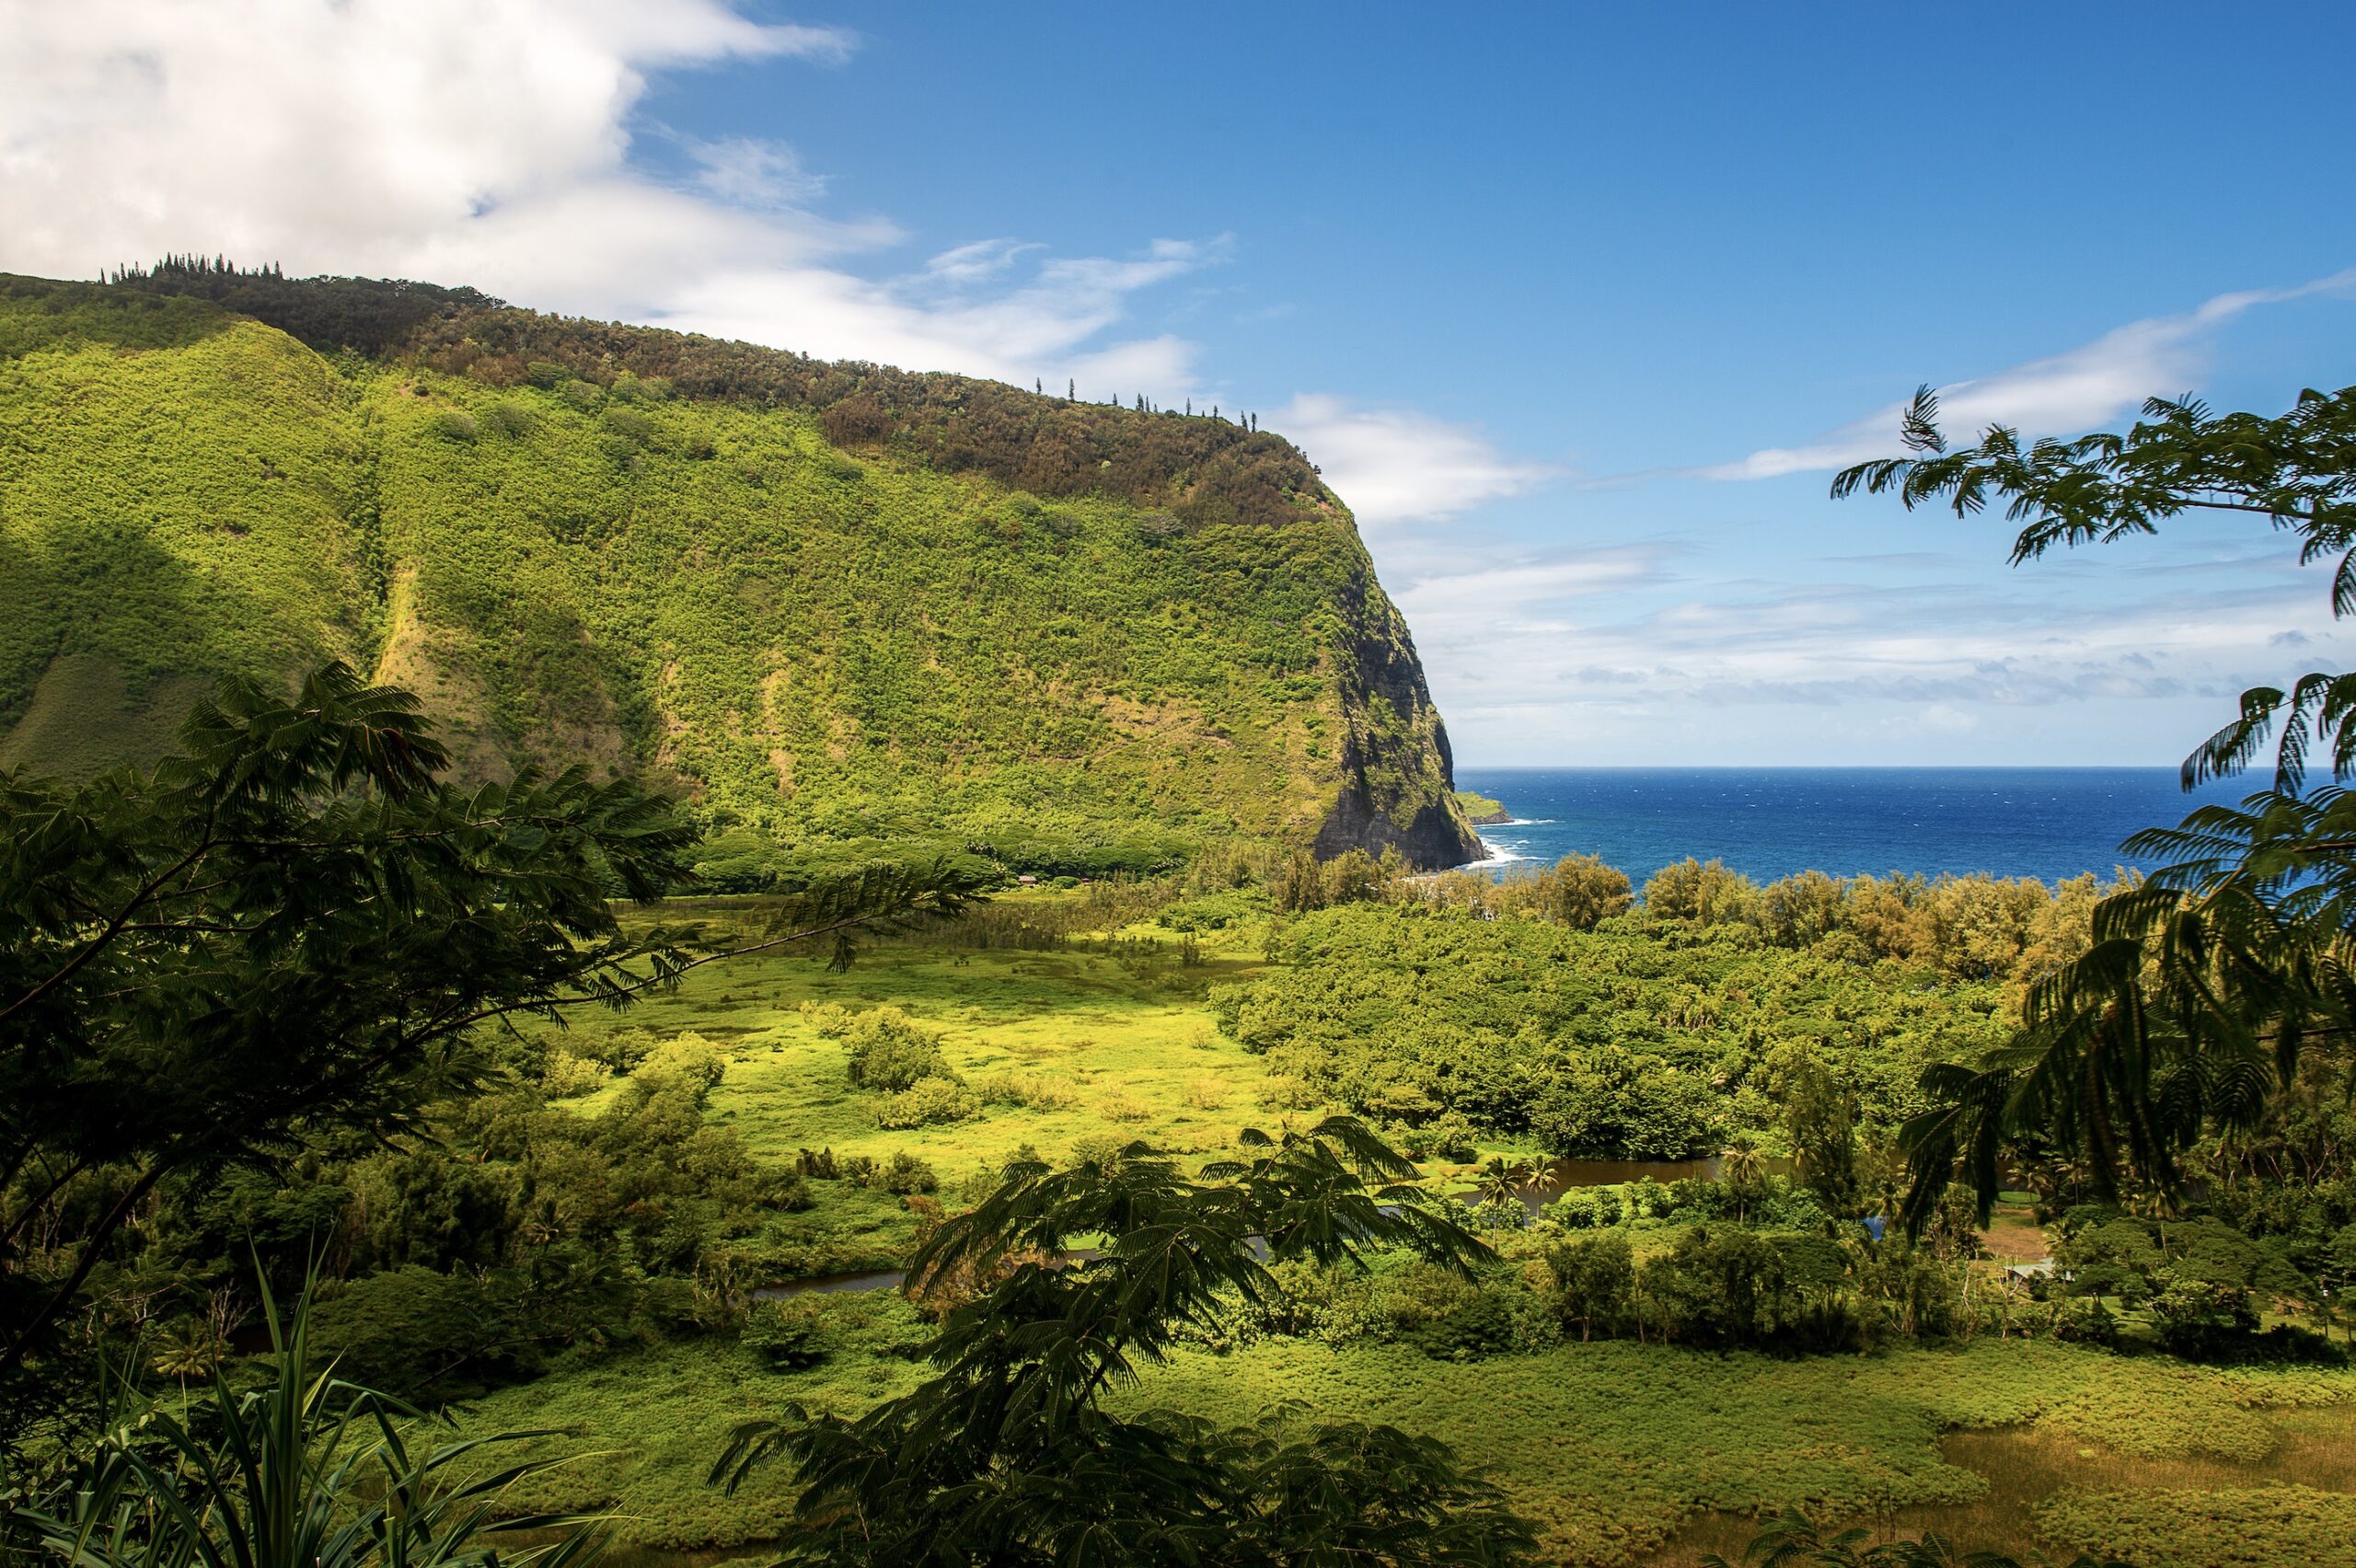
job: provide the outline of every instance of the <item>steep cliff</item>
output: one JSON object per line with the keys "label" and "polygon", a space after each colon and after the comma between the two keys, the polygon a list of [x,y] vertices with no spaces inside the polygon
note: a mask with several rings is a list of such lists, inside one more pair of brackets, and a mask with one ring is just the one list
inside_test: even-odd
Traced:
{"label": "steep cliff", "polygon": [[1380,588],[1346,511],[1288,443],[1218,420],[1084,404],[966,378],[835,363],[679,334],[537,316],[464,290],[174,269],[106,286],[0,277],[0,763],[83,770],[156,750],[190,694],[225,670],[283,672],[332,654],[422,692],[473,776],[578,759],[685,790],[714,824],[810,840],[944,832],[1043,866],[1114,847],[1149,860],[1232,835],[1400,851],[1419,867],[1456,862],[1479,851],[1451,796],[1448,745],[1403,620]]}

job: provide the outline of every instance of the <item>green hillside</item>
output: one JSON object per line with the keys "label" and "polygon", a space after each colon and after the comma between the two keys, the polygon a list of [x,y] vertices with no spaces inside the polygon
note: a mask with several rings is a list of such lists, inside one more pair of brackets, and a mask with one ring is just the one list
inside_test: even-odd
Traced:
{"label": "green hillside", "polygon": [[154,751],[205,678],[231,670],[287,672],[330,654],[422,693],[471,776],[580,759],[685,790],[712,820],[809,841],[942,831],[1044,866],[1122,845],[1175,852],[1226,834],[1402,851],[1424,866],[1477,852],[1451,791],[1448,746],[1403,620],[1379,585],[1347,512],[1289,444],[1220,420],[1086,405],[949,375],[917,375],[669,333],[535,316],[465,290],[171,269],[100,286],[0,276],[0,762],[79,772]]}

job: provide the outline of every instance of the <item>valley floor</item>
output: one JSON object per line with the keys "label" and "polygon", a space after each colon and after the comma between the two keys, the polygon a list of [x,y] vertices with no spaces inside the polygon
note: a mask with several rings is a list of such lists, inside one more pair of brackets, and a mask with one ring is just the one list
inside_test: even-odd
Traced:
{"label": "valley floor", "polygon": [[[1983,1338],[1958,1348],[1789,1359],[1601,1342],[1458,1363],[1403,1345],[1278,1340],[1187,1353],[1149,1378],[1133,1398],[1232,1421],[1294,1401],[1309,1414],[1384,1421],[1446,1439],[1494,1475],[1542,1531],[1547,1560],[1577,1564],[1691,1564],[1711,1551],[1738,1559],[1760,1516],[1798,1505],[1884,1528],[1940,1528],[1968,1547],[2034,1543],[2062,1560],[2085,1548],[2142,1564],[2356,1564],[2356,1371],[2225,1370],[2060,1344]],[[948,1200],[1027,1144],[1054,1158],[1087,1138],[1138,1136],[1194,1154],[1225,1147],[1239,1126],[1288,1114],[1260,1062],[1215,1030],[1204,987],[1258,967],[1257,935],[1212,933],[1182,959],[1176,936],[1135,928],[1128,942],[968,951],[885,943],[839,974],[803,956],[716,965],[625,1018],[660,1036],[693,1030],[729,1057],[711,1112],[764,1154],[831,1147],[837,1156],[913,1153],[936,1167]],[[825,1297],[837,1351],[807,1372],[772,1372],[726,1336],[650,1346],[489,1396],[463,1414],[470,1429],[560,1427],[576,1461],[534,1482],[519,1505],[615,1511],[619,1542],[652,1568],[752,1557],[785,1527],[791,1493],[782,1470],[760,1471],[733,1497],[705,1483],[731,1427],[796,1402],[849,1412],[910,1389],[923,1375],[920,1320],[894,1292]],[[821,1036],[803,1004],[897,1005],[945,1036],[951,1063],[975,1083],[1011,1074],[1052,1086],[1034,1106],[999,1101],[973,1122],[887,1133],[845,1079],[841,1043]],[[792,1274],[888,1266],[906,1254],[916,1222],[888,1195],[822,1181],[774,1254]],[[2016,1216],[1998,1250],[2034,1253],[2040,1239]],[[743,916],[717,905],[701,913],[722,924]]]}
{"label": "valley floor", "polygon": [[[1981,1341],[1966,1348],[1793,1360],[1600,1343],[1457,1365],[1404,1347],[1268,1342],[1223,1355],[1195,1351],[1149,1378],[1136,1398],[1225,1419],[1244,1419],[1276,1401],[1299,1401],[1310,1414],[1381,1420],[1444,1438],[1492,1472],[1541,1530],[1548,1560],[1575,1564],[1689,1563],[1708,1550],[1738,1558],[1758,1516],[1801,1505],[1865,1523],[1945,1530],[1968,1547],[2036,1542],[2062,1558],[2090,1548],[2153,1568],[2179,1564],[2356,1564],[2356,1376],[2346,1372],[2221,1371],[2039,1343]],[[476,1427],[563,1425],[583,1455],[518,1502],[619,1512],[624,1543],[742,1553],[780,1533],[791,1504],[783,1471],[761,1472],[733,1498],[703,1483],[732,1425],[798,1401],[847,1412],[911,1387],[922,1369],[891,1352],[917,1326],[893,1300],[844,1301],[857,1344],[810,1373],[772,1374],[724,1340],[662,1347],[491,1397],[467,1418]]]}

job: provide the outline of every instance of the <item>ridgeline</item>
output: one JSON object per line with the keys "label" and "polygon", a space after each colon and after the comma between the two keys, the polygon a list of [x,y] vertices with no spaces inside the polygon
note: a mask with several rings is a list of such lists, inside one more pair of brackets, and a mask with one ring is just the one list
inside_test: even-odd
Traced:
{"label": "ridgeline", "polygon": [[224,672],[291,673],[329,656],[421,693],[470,778],[576,761],[685,793],[720,833],[829,844],[938,836],[1037,871],[1146,870],[1223,836],[1400,853],[1417,868],[1456,863],[1480,852],[1451,789],[1449,746],[1403,618],[1380,587],[1347,511],[1289,443],[1221,418],[1135,409],[659,330],[537,315],[469,290],[369,280],[303,280],[180,260],[95,285],[0,275],[0,764],[77,774],[161,752],[192,696]]}

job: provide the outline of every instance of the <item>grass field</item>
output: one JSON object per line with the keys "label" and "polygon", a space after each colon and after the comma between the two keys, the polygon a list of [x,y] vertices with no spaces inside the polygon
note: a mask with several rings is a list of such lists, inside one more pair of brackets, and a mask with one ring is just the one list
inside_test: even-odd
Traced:
{"label": "grass field", "polygon": [[[1140,924],[1108,953],[1101,933],[1059,951],[962,950],[888,940],[862,951],[848,972],[829,972],[821,955],[780,951],[695,971],[676,994],[656,997],[627,1013],[576,1021],[567,1048],[585,1048],[604,1031],[636,1028],[664,1039],[693,1032],[726,1055],[727,1073],[712,1095],[710,1113],[763,1155],[789,1159],[804,1147],[881,1159],[904,1150],[931,1163],[948,1190],[997,1170],[1026,1145],[1055,1160],[1087,1140],[1139,1138],[1195,1155],[1228,1148],[1241,1126],[1272,1124],[1301,1111],[1265,1103],[1271,1083],[1263,1062],[1218,1032],[1202,992],[1261,963],[1259,928],[1206,933],[1196,939],[1198,963],[1181,962],[1179,934]],[[989,1103],[972,1120],[894,1132],[877,1124],[879,1097],[849,1083],[843,1043],[824,1037],[802,1010],[805,1002],[860,1010],[890,1004],[941,1035],[949,1064],[976,1086],[1013,1079],[1034,1103]],[[793,1261],[789,1275],[890,1267],[907,1253],[916,1224],[894,1199],[836,1182],[817,1182],[814,1208],[782,1221]],[[707,920],[715,938],[750,918],[747,908],[721,900],[671,906],[665,917]],[[1039,891],[1001,895],[998,904],[1015,913],[1073,901],[1073,892]],[[610,1088],[572,1101],[594,1110]]]}
{"label": "grass field", "polygon": [[[1759,1515],[1798,1505],[1866,1523],[1948,1531],[1968,1545],[2038,1543],[2064,1554],[2112,1541],[2135,1544],[2139,1564],[2340,1562],[2264,1547],[2281,1532],[2247,1534],[2252,1515],[2293,1497],[2309,1530],[2356,1508],[2356,1374],[2223,1371],[2021,1341],[1981,1341],[1961,1349],[1788,1360],[1601,1343],[1465,1364],[1432,1360],[1407,1347],[1268,1342],[1224,1356],[1195,1352],[1149,1378],[1137,1400],[1240,1420],[1279,1400],[1302,1401],[1313,1413],[1382,1420],[1446,1438],[1495,1475],[1542,1530],[1548,1560],[1577,1564],[1691,1563],[1705,1550],[1738,1554]],[[702,1482],[731,1425],[795,1400],[846,1410],[906,1389],[922,1371],[892,1350],[916,1325],[895,1297],[834,1299],[847,1327],[845,1349],[806,1374],[768,1373],[728,1343],[671,1345],[492,1397],[469,1417],[470,1425],[577,1425],[584,1458],[533,1491],[533,1504],[618,1509],[629,1544],[736,1548],[777,1534],[790,1492],[775,1471],[728,1499]],[[2243,1538],[2260,1544],[2254,1556],[2229,1554]]]}
{"label": "grass field", "polygon": [[[1189,1351],[1132,1398],[1240,1422],[1281,1400],[1320,1415],[1380,1420],[1445,1438],[1490,1470],[1542,1531],[1548,1562],[1683,1568],[1712,1551],[1737,1559],[1761,1516],[1796,1505],[1886,1529],[1939,1529],[1971,1546],[2118,1552],[2146,1567],[2356,1562],[2356,1372],[2220,1370],[2041,1342],[1981,1340],[1963,1347],[1792,1360],[1607,1342],[1457,1364],[1401,1345],[1268,1340],[1222,1355]],[[1262,1063],[1215,1031],[1203,989],[1263,963],[1257,926],[1205,934],[1195,962],[1181,963],[1175,933],[1137,924],[1114,951],[1100,935],[1048,951],[879,944],[840,974],[803,955],[715,965],[609,1026],[702,1034],[729,1057],[711,1109],[764,1153],[822,1147],[880,1159],[905,1149],[935,1165],[948,1195],[1027,1144],[1054,1159],[1088,1139],[1137,1136],[1196,1153],[1225,1147],[1239,1126],[1293,1116]],[[465,1416],[471,1427],[563,1426],[577,1458],[518,1503],[614,1509],[638,1568],[700,1568],[776,1537],[787,1517],[791,1489],[773,1470],[732,1499],[703,1483],[731,1426],[795,1401],[848,1412],[913,1387],[923,1325],[895,1294],[824,1297],[837,1348],[809,1372],[773,1373],[725,1338],[654,1346],[494,1395]],[[803,1005],[896,1006],[941,1034],[950,1064],[975,1084],[1012,1073],[1059,1090],[1031,1107],[994,1104],[974,1121],[893,1133],[875,1124],[876,1097],[849,1084],[842,1042],[821,1035]],[[906,1253],[916,1221],[888,1194],[819,1181],[815,1206],[783,1222],[803,1242],[795,1273],[888,1266]],[[2015,1205],[1990,1239],[2004,1256],[2038,1255],[2044,1238]],[[671,909],[725,925],[745,912],[716,902]],[[1080,894],[1011,894],[1010,905],[1052,911]]]}

